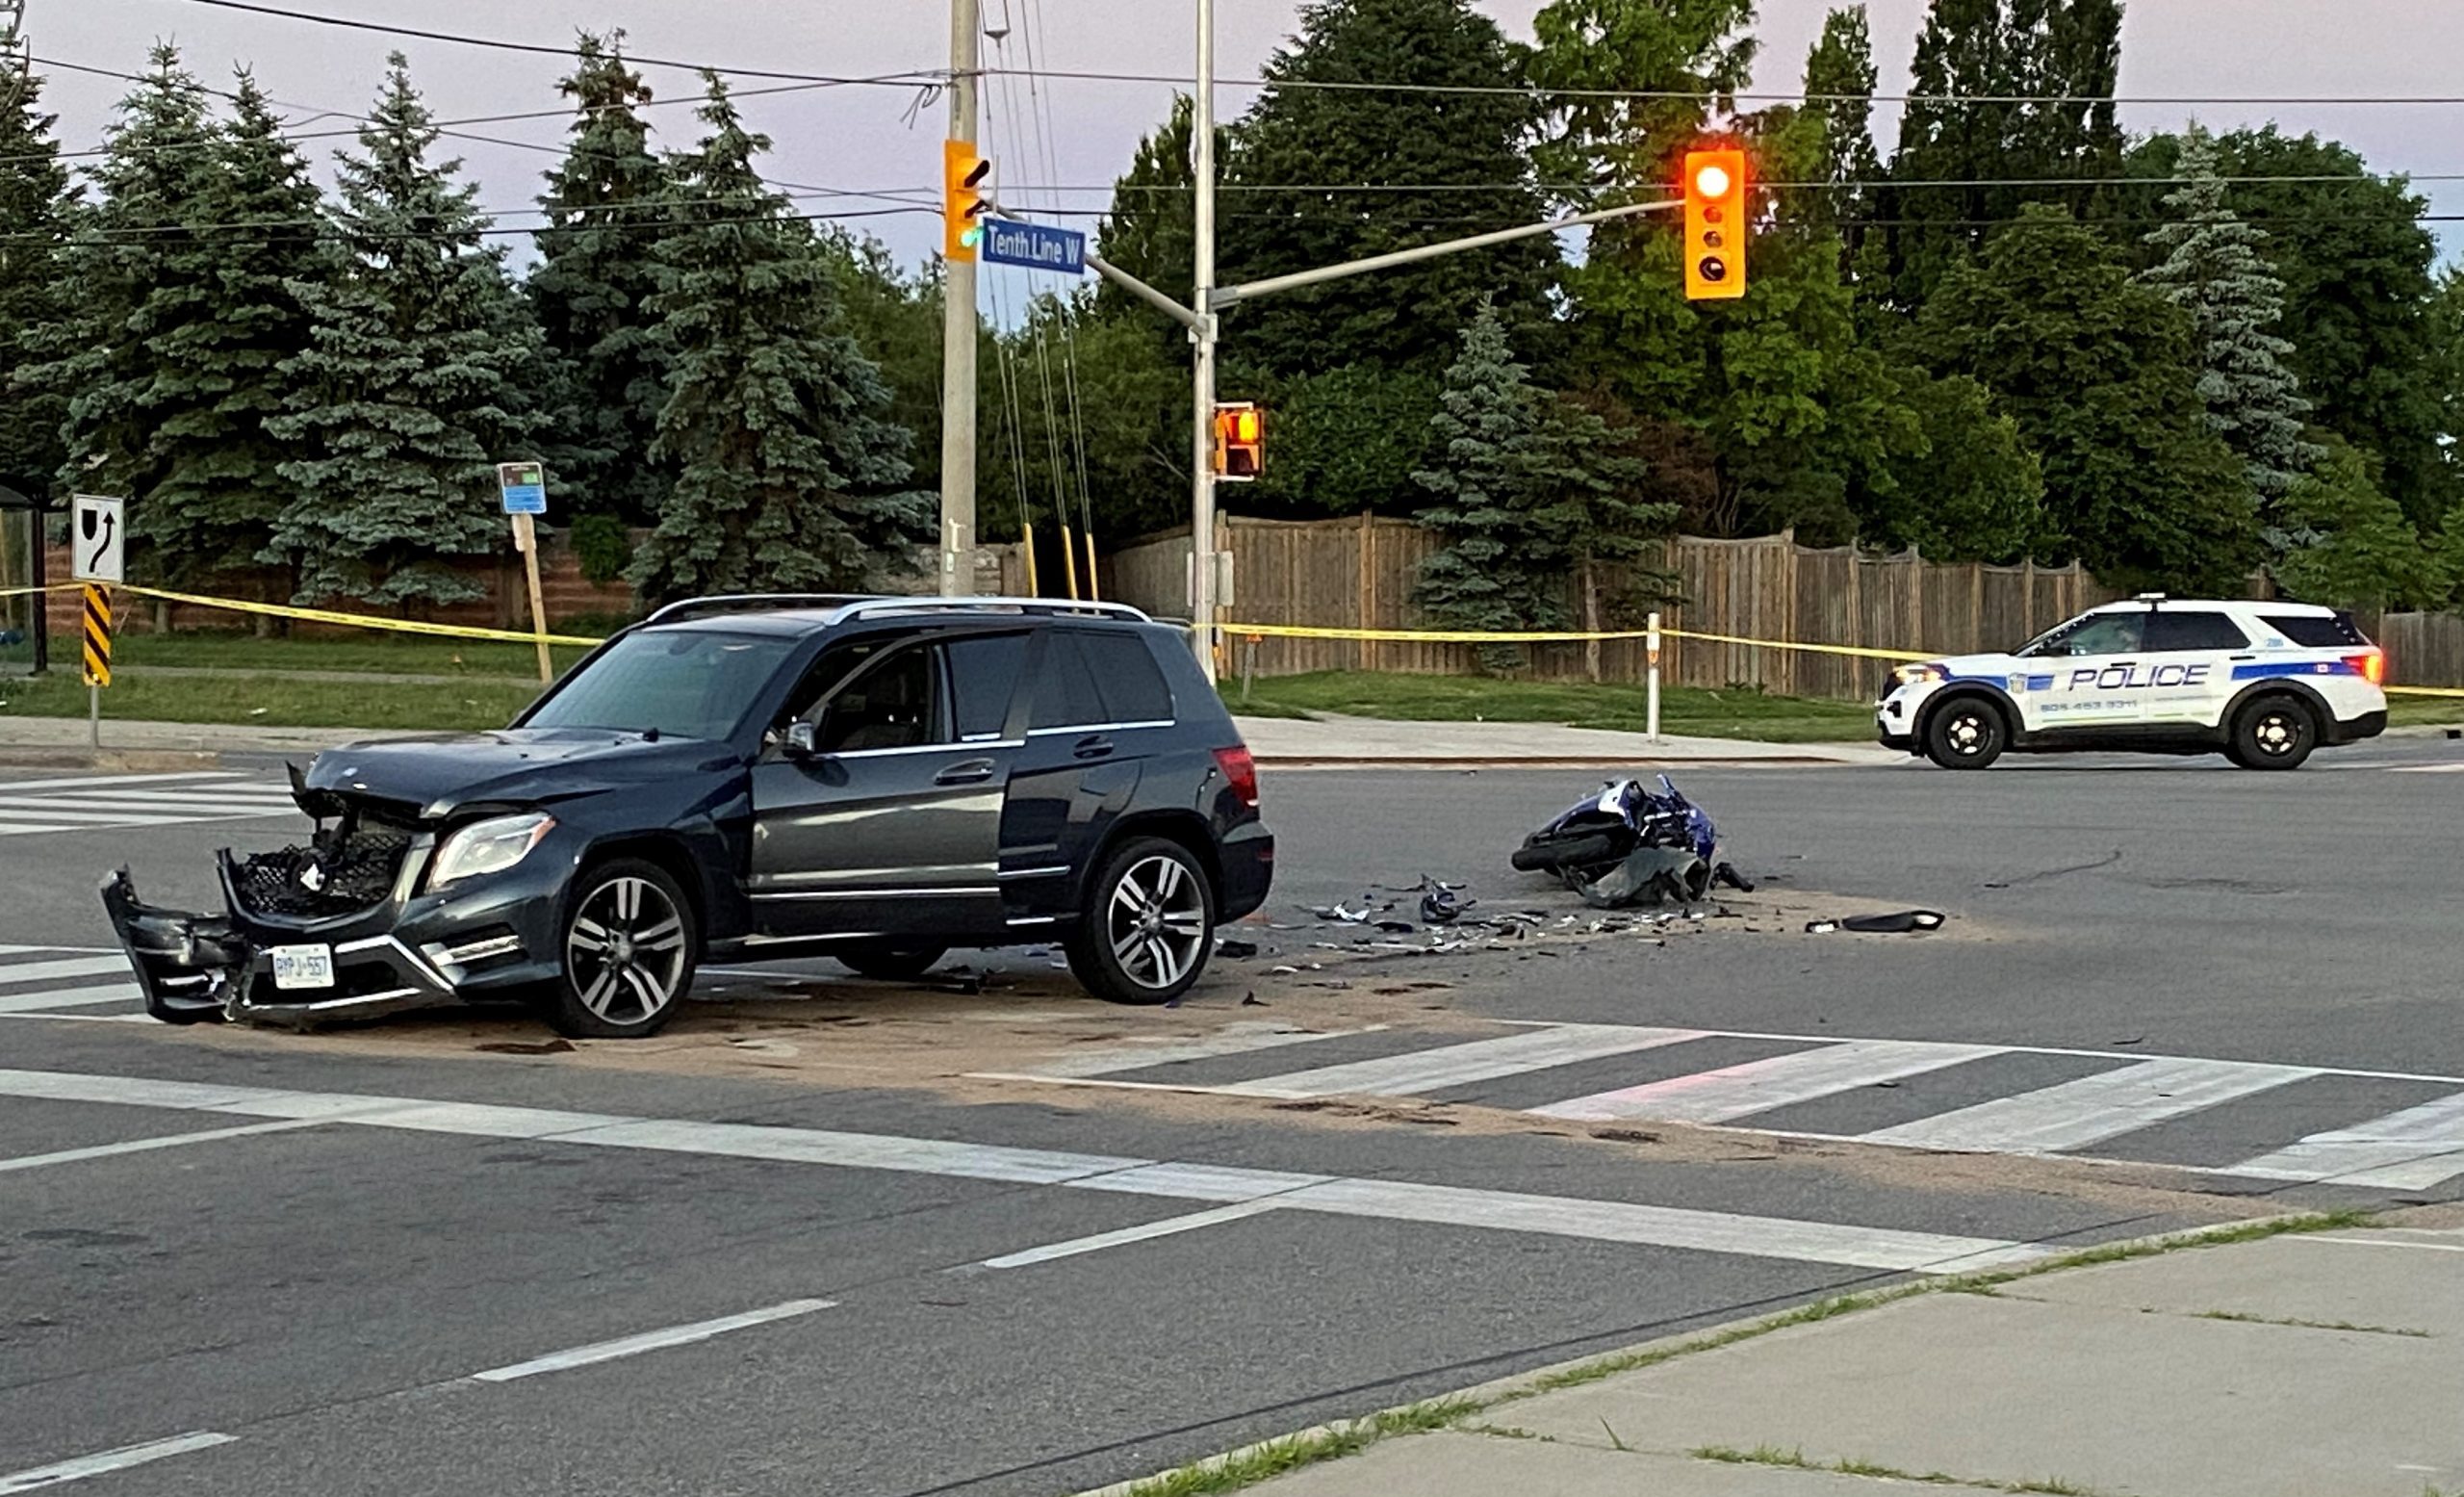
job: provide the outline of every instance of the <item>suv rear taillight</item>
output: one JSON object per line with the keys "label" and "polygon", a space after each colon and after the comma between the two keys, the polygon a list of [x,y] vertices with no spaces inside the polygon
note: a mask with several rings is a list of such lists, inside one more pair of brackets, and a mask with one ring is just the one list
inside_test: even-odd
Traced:
{"label": "suv rear taillight", "polygon": [[2383,651],[2374,648],[2367,651],[2343,658],[2345,662],[2367,682],[2374,686],[2383,684],[2385,677],[2385,657]]}
{"label": "suv rear taillight", "polygon": [[1251,752],[1245,746],[1217,749],[1214,756],[1230,788],[1245,806],[1253,810],[1259,808],[1260,796],[1255,764]]}

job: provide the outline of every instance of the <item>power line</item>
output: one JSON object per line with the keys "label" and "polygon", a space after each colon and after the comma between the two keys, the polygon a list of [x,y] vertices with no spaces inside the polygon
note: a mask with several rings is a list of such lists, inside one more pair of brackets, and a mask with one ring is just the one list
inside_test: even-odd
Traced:
{"label": "power line", "polygon": [[[2464,95],[2214,95],[1834,93],[1794,91],[1564,89],[1528,85],[1452,85],[1399,82],[1220,77],[1213,81],[1222,88],[1527,98],[1543,103],[1555,99],[1716,102],[1721,100],[1784,103],[1864,102],[1936,106],[2091,105],[2105,104],[2264,107],[2394,106],[2464,106]],[[1043,70],[1043,77],[1075,81],[1162,84],[1187,89],[1192,80],[1176,75],[1091,70]],[[196,0],[200,3],[230,3],[226,0]]]}
{"label": "power line", "polygon": [[[536,55],[572,56],[571,47],[415,28],[370,20],[290,10],[240,0],[187,0],[188,3],[339,28]],[[730,76],[780,79],[819,86],[940,87],[946,82],[947,70],[913,69],[870,76],[848,76],[730,66],[706,63],[635,56],[627,59],[639,65],[715,72]]]}

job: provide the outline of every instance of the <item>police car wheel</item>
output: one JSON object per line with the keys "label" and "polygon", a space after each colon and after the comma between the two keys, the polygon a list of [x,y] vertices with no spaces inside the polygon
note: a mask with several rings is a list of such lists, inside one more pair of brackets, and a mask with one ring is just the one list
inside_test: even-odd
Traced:
{"label": "police car wheel", "polygon": [[2007,744],[2009,731],[2000,710],[1982,697],[1958,698],[1937,710],[1927,724],[1923,740],[1926,756],[1940,767],[1956,769],[1983,769],[1997,761]]}
{"label": "police car wheel", "polygon": [[2304,704],[2290,695],[2258,699],[2245,708],[2236,720],[2231,742],[2231,758],[2244,768],[2266,770],[2291,769],[2299,766],[2317,746],[2318,731],[2314,715]]}

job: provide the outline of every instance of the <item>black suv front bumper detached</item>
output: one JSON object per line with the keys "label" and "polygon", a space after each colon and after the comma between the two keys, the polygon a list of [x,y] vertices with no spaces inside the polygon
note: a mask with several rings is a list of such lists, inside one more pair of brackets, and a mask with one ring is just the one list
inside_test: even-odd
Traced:
{"label": "black suv front bumper detached", "polygon": [[[349,818],[310,844],[237,859],[226,850],[217,860],[227,912],[218,916],[142,904],[125,867],[104,880],[101,898],[135,969],[149,1016],[173,1023],[226,1019],[298,1027],[500,995],[508,997],[555,974],[553,921],[559,874],[541,865],[433,892],[422,891],[437,839],[428,832],[360,827]],[[329,981],[285,987],[276,979],[276,949],[306,954],[331,971]]]}

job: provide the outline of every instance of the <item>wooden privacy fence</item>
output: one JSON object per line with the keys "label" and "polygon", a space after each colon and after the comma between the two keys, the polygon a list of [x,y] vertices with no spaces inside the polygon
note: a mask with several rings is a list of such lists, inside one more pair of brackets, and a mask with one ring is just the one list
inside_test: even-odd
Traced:
{"label": "wooden privacy fence", "polygon": [[[2120,597],[2081,569],[1930,562],[1912,553],[1888,556],[1799,546],[1785,534],[1738,541],[1678,536],[1665,542],[1653,565],[1672,578],[1678,599],[1662,607],[1665,627],[1745,638],[1942,655],[2010,649],[2086,608]],[[1412,631],[1432,626],[1412,601],[1421,563],[1439,547],[1435,534],[1407,520],[1362,518],[1295,523],[1234,517],[1222,521],[1218,545],[1234,555],[1234,593],[1225,618],[1245,624]],[[1867,699],[1879,694],[1889,661],[1672,638],[1663,648],[1663,679],[1676,685],[1754,686],[1778,694]],[[1233,632],[1226,668],[1274,675],[1334,669],[1468,674],[1479,669],[1475,646],[1427,642],[1264,637],[1253,644]],[[2405,612],[2360,620],[2389,655],[2392,681],[2414,685],[2464,686],[2464,617]],[[1162,616],[1187,617],[1190,541],[1187,529],[1133,543],[1109,558],[1110,595]],[[1530,675],[1542,680],[1584,680],[1585,649],[1578,644],[1530,646]],[[1602,680],[1639,682],[1647,664],[1641,640],[1613,640],[1602,645]],[[1634,593],[1635,568],[1609,568],[1605,590],[1612,599]],[[1604,628],[1640,628],[1639,608],[1626,606]],[[1566,580],[1568,619],[1583,617],[1575,581]]]}
{"label": "wooden privacy fence", "polygon": [[[1638,579],[1654,569],[1672,577],[1678,600],[1661,607],[1666,628],[1755,639],[1940,654],[2012,646],[2113,595],[2079,568],[1996,567],[1802,547],[1784,535],[1739,540],[1673,537],[1646,566],[1604,568],[1604,590],[1613,603],[1635,597]],[[1234,555],[1234,600],[1224,613],[1238,623],[1409,631],[1432,626],[1412,600],[1422,562],[1439,547],[1434,533],[1409,521],[1365,516],[1355,520],[1286,522],[1232,517],[1223,522],[1218,545]],[[1663,679],[1676,685],[1755,686],[1779,694],[1869,699],[1877,694],[1889,662],[1756,646],[1670,639],[1662,647]],[[1252,643],[1234,632],[1227,666],[1270,675],[1337,669],[1467,674],[1478,669],[1476,646],[1425,642],[1266,637]],[[1187,616],[1189,532],[1185,529],[1134,543],[1111,558],[1112,595],[1161,615]],[[1584,680],[1587,660],[1581,644],[1530,646],[1530,675],[1542,680]],[[1639,682],[1646,666],[1646,647],[1635,638],[1602,643],[1602,680]],[[1640,628],[1640,607],[1621,603],[1605,628]],[[1577,581],[1569,577],[1563,593],[1569,620],[1583,616]]]}

